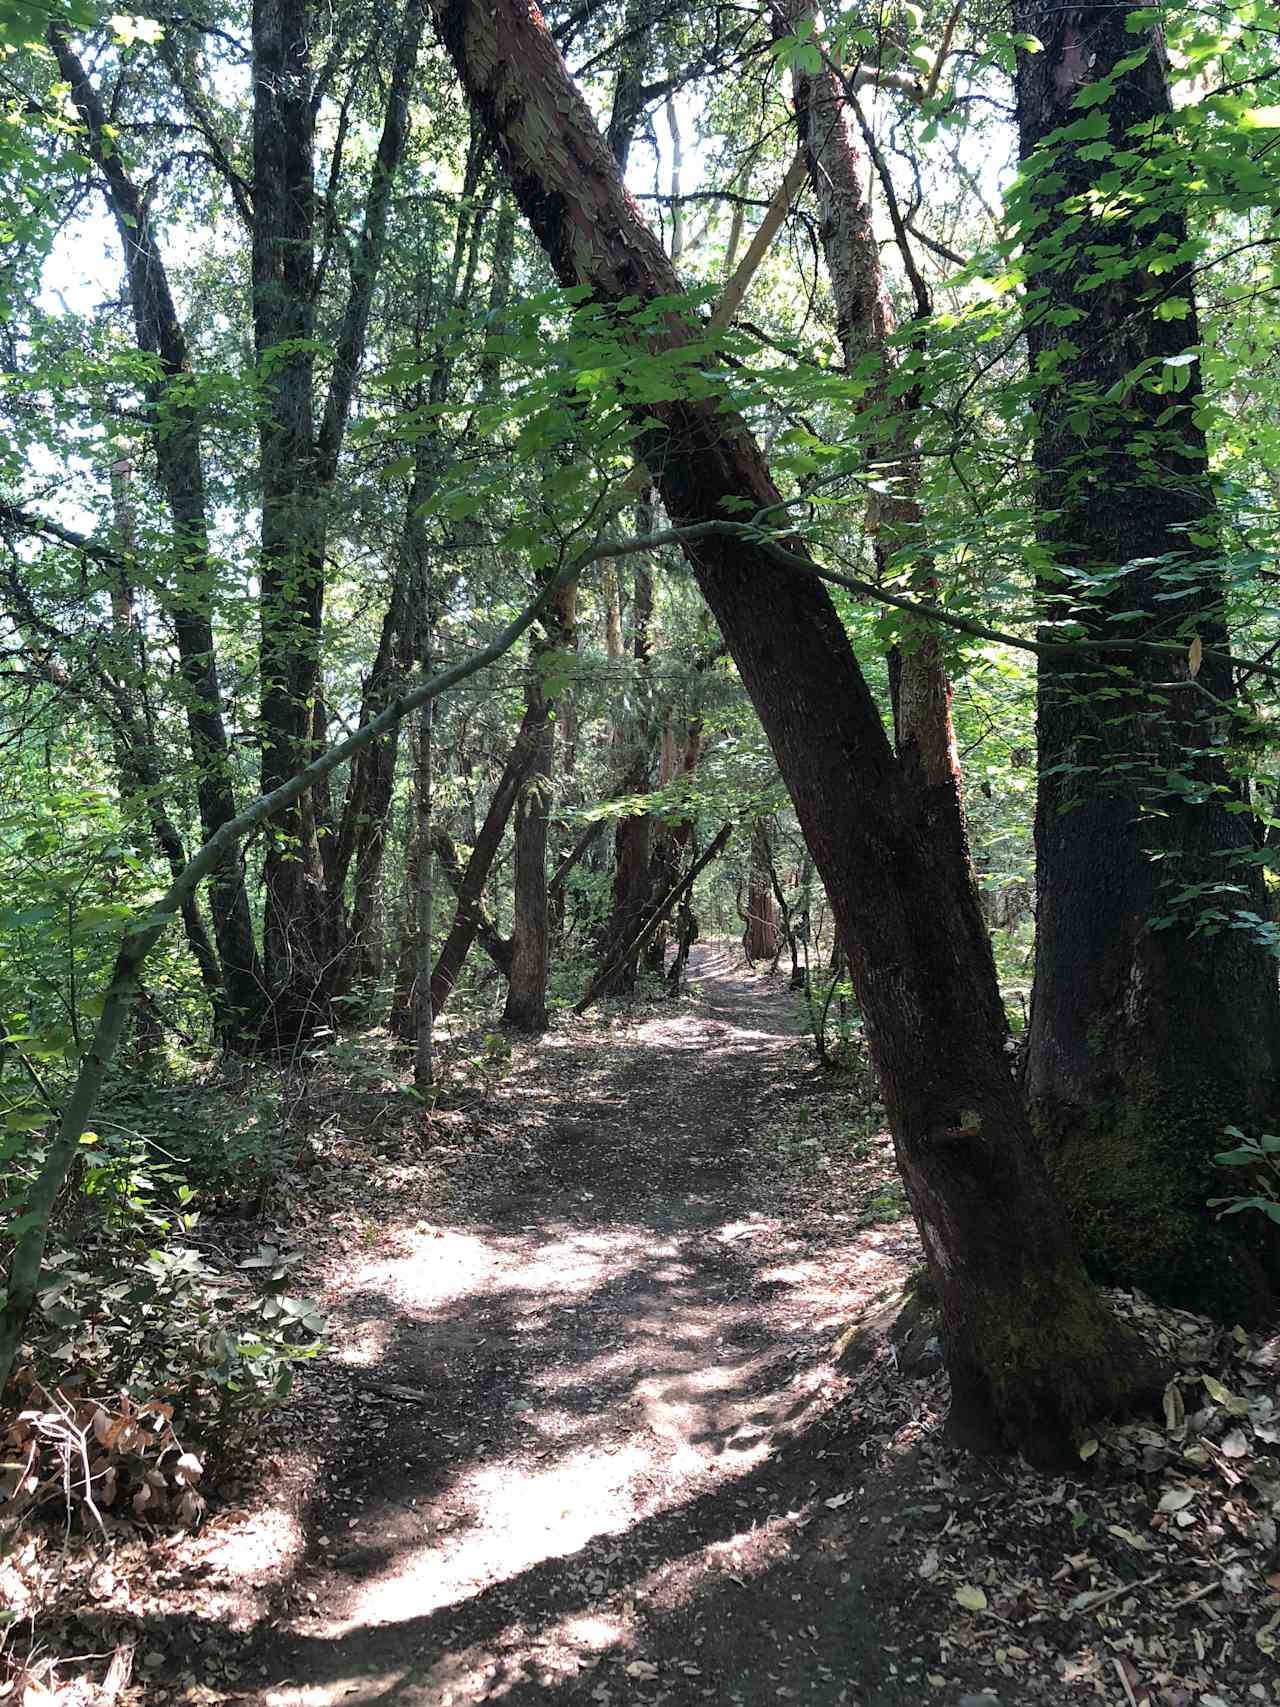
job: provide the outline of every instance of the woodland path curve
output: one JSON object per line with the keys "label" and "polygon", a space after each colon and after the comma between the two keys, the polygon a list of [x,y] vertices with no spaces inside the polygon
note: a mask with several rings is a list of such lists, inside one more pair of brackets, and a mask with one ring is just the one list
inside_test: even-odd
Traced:
{"label": "woodland path curve", "polygon": [[877,1707],[921,1698],[895,1678],[897,1644],[877,1618],[872,1547],[858,1544],[895,1519],[892,1497],[859,1458],[856,1420],[841,1414],[830,1344],[861,1308],[898,1282],[916,1253],[911,1223],[870,1226],[826,1203],[813,1219],[772,1213],[761,1202],[761,1135],[813,1078],[799,998],[739,967],[735,947],[711,943],[694,951],[688,997],[613,1027],[568,1025],[548,1034],[497,1096],[530,1165],[525,1190],[504,1190],[464,1214],[380,1228],[373,1249],[350,1252],[330,1294],[337,1362],[351,1377],[349,1448],[310,1515],[308,1548],[287,1609],[254,1642],[260,1707],[327,1707],[331,1703],[450,1707],[462,1702],[671,1703],[797,1701]]}

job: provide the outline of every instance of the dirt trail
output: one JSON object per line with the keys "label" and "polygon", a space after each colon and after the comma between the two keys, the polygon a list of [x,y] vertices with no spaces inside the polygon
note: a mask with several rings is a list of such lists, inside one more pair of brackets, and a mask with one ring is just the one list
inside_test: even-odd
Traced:
{"label": "dirt trail", "polygon": [[442,1220],[378,1227],[374,1248],[352,1253],[331,1297],[337,1365],[352,1384],[345,1453],[312,1511],[309,1549],[293,1606],[255,1646],[262,1707],[387,1702],[436,1707],[475,1701],[560,1701],[896,1703],[921,1697],[896,1681],[894,1634],[878,1625],[867,1535],[896,1517],[861,1465],[857,1419],[843,1413],[828,1348],[857,1310],[898,1278],[915,1255],[910,1223],[859,1229],[853,1209],[827,1206],[798,1226],[759,1210],[759,1135],[807,1071],[799,1000],[739,970],[729,949],[712,945],[694,957],[689,998],[630,1028],[568,1027],[550,1034],[497,1096],[528,1163],[529,1192],[496,1180],[490,1200]]}

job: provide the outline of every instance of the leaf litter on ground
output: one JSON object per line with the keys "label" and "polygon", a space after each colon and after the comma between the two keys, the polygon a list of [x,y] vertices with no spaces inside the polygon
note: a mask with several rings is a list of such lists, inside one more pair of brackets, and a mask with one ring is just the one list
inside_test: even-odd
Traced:
{"label": "leaf litter on ground", "polygon": [[[877,1617],[892,1632],[886,1677],[906,1701],[1029,1703],[1101,1700],[1141,1707],[1241,1707],[1280,1700],[1280,1404],[1280,1338],[1267,1341],[1128,1294],[1111,1294],[1113,1305],[1141,1331],[1173,1370],[1159,1415],[1097,1430],[1077,1475],[1048,1477],[1022,1465],[966,1459],[945,1444],[946,1374],[905,1366],[888,1343],[852,1376],[832,1369],[825,1416],[813,1434],[817,1458],[853,1447],[860,1468],[819,1502],[817,1520],[796,1513],[795,1548],[816,1566],[833,1533],[873,1561]],[[405,1202],[417,1204],[418,1229],[520,1207],[544,1178],[560,1102],[598,1098],[602,1116],[610,1109],[609,1027],[578,1027],[550,1059],[517,1058],[529,1092],[519,1104],[489,1090],[463,1109],[438,1109],[424,1125],[416,1115],[389,1121],[387,1099],[313,1078],[309,1126],[325,1136],[295,1228],[337,1266],[371,1237],[393,1252]],[[0,1564],[0,1594],[18,1611],[41,1609],[43,1652],[100,1654],[91,1664],[55,1663],[10,1643],[6,1692],[16,1707],[71,1707],[100,1696],[104,1673],[154,1614],[175,1621],[202,1613],[251,1622],[268,1608],[234,1604],[218,1576],[202,1577],[221,1523],[255,1524],[229,1491],[213,1526],[194,1536],[160,1536],[137,1513],[64,1547],[50,1533],[29,1537]],[[866,1092],[812,1091],[810,1069],[797,1057],[795,1098],[778,1083],[744,1123],[744,1161],[763,1188],[773,1176],[790,1225],[842,1210],[840,1174],[855,1162],[855,1205],[891,1201],[895,1185],[887,1144],[867,1131]],[[317,1365],[270,1433],[318,1462],[347,1427],[354,1391],[382,1387],[393,1406],[410,1402],[403,1382]],[[182,1673],[180,1656],[153,1645],[139,1650],[133,1677],[191,1707],[241,1690],[237,1644],[207,1643],[201,1668]],[[670,1653],[647,1651],[625,1657],[623,1692],[641,1693],[683,1678],[705,1698],[708,1687]],[[181,1453],[166,1461],[167,1501],[191,1491]],[[275,1606],[313,1601],[283,1573]],[[362,1428],[374,1439],[383,1425],[366,1413]],[[876,1507],[876,1476],[892,1499]]]}

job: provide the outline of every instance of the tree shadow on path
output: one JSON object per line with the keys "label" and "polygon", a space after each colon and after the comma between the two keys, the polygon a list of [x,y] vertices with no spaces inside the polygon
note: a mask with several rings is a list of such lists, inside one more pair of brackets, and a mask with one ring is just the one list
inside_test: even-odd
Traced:
{"label": "tree shadow on path", "polygon": [[335,1382],[347,1384],[342,1445],[308,1516],[309,1550],[272,1628],[255,1631],[245,1658],[264,1680],[252,1699],[270,1707],[390,1701],[444,1707],[467,1701],[860,1702],[919,1700],[919,1669],[876,1613],[879,1530],[903,1527],[897,1465],[883,1462],[874,1419],[856,1413],[829,1361],[832,1339],[863,1307],[899,1283],[917,1252],[910,1224],[865,1229],[836,1202],[797,1226],[756,1201],[760,1115],[806,1072],[797,999],[737,971],[729,952],[711,945],[691,965],[692,997],[624,1030],[553,1032],[503,1100],[549,1181],[541,1192],[495,1192],[451,1225],[403,1224],[385,1249],[352,1257],[335,1297]]}

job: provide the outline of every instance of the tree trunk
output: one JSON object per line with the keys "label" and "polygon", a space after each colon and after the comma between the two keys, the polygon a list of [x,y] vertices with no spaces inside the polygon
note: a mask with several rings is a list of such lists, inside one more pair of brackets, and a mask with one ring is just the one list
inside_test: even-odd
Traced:
{"label": "tree trunk", "polygon": [[123,932],[111,975],[99,998],[99,1017],[40,1167],[27,1192],[8,1275],[7,1295],[0,1313],[0,1393],[7,1387],[29,1315],[35,1304],[54,1206],[80,1149],[87,1124],[106,1079],[139,988],[142,969],[172,916],[215,866],[228,843],[242,839],[358,754],[369,742],[381,738],[390,725],[498,661],[596,557],[589,551],[577,555],[550,579],[537,596],[476,653],[405,692],[378,717],[314,760],[273,795],[259,797],[190,859],[164,894],[148,903],[145,914],[134,919]]}
{"label": "tree trunk", "polygon": [[525,689],[525,716],[533,741],[533,757],[517,803],[514,839],[514,909],[509,982],[502,1023],[529,1032],[541,1032],[547,1025],[546,986],[549,958],[549,919],[547,877],[547,847],[554,760],[554,724],[542,674],[538,666],[539,651],[535,642]]}
{"label": "tree trunk", "polygon": [[799,878],[800,909],[798,915],[788,910],[787,917],[788,940],[792,959],[790,986],[791,991],[807,991],[809,987],[809,945],[811,933],[811,898],[813,871],[813,862],[806,847],[803,854]]}
{"label": "tree trunk", "polygon": [[747,959],[753,964],[757,961],[772,959],[778,945],[778,936],[770,874],[772,862],[767,823],[762,819],[756,821],[752,836],[743,945]]}
{"label": "tree trunk", "polygon": [[546,985],[549,960],[549,908],[547,870],[547,844],[552,792],[555,736],[554,702],[546,690],[544,663],[555,651],[566,652],[576,646],[575,589],[570,587],[544,620],[545,639],[534,639],[526,684],[525,719],[533,745],[533,759],[521,790],[515,838],[515,891],[511,967],[503,1023],[534,1033],[547,1028]]}
{"label": "tree trunk", "polygon": [[[512,941],[501,936],[492,916],[481,900],[474,904],[473,912],[476,926],[476,939],[504,979],[510,979],[513,948]],[[432,849],[456,899],[461,897],[464,880],[464,869],[457,848],[448,832],[438,824],[432,829]]]}
{"label": "tree trunk", "polygon": [[561,861],[548,885],[548,898],[553,917],[562,918],[566,885],[570,875],[584,859],[591,847],[603,833],[604,825],[601,821],[588,825]]}
{"label": "tree trunk", "polygon": [[[934,815],[897,763],[834,606],[820,582],[801,569],[780,569],[774,556],[751,540],[707,536],[689,548],[690,561],[765,729],[847,942],[901,1166],[942,1305],[956,1436],[979,1444],[1018,1446],[1037,1458],[1069,1457],[1076,1432],[1099,1413],[1125,1407],[1152,1388],[1152,1371],[1093,1292],[1073,1245],[1065,1217],[1032,1146],[1005,1050],[1006,1030],[993,964],[955,815]],[[493,136],[519,201],[564,285],[589,284],[601,302],[678,297],[680,283],[630,197],[539,13],[516,0],[438,0],[437,23],[477,113]],[[772,509],[780,498],[745,424],[712,402],[675,400],[646,404],[642,454],[677,525],[719,519],[734,509]],[[688,335],[673,315],[665,323],[668,344]]]}
{"label": "tree trunk", "polygon": [[[792,909],[774,860],[772,847],[770,845],[767,874],[773,898],[777,909],[778,927],[774,966],[775,971],[783,948],[787,948],[791,964],[789,986],[791,990],[804,989],[805,983],[800,958],[798,932]],[[804,878],[802,873],[801,888],[803,894]]]}
{"label": "tree trunk", "polygon": [[654,31],[660,9],[655,0],[626,0],[621,34],[617,44],[617,67],[610,114],[605,139],[623,174],[627,168],[630,149],[647,100],[652,99],[646,87],[655,47]]}
{"label": "tree trunk", "polygon": [[[313,395],[314,263],[313,112],[309,0],[256,0],[252,18],[254,217],[252,237],[252,304],[261,396],[259,425],[261,497],[260,612],[261,790],[268,794],[306,764],[310,755],[311,701],[317,679],[323,594],[322,521],[318,499]],[[264,864],[264,968],[270,1011],[264,1022],[263,1047],[287,1053],[323,1018],[325,972],[320,924],[321,862],[303,810],[297,804],[274,820]]]}
{"label": "tree trunk", "polygon": [[[147,668],[145,645],[135,611],[133,587],[126,580],[125,569],[136,545],[130,488],[131,464],[124,458],[111,465],[114,531],[123,562],[111,585],[113,659],[103,681],[116,713],[116,752],[123,804],[149,824],[153,838],[174,877],[184,868],[188,857],[180,834],[166,808],[152,720],[144,696]],[[181,912],[185,934],[212,1010],[215,1029],[225,1035],[230,1025],[221,971],[201,913],[196,893],[184,897]],[[153,1042],[157,1024],[152,1010],[138,1009],[140,1035],[144,1019]]]}
{"label": "tree trunk", "polygon": [[[884,277],[868,191],[869,162],[859,157],[844,79],[834,67],[826,63],[817,73],[793,68],[792,81],[796,124],[819,209],[819,231],[836,308],[836,330],[847,371],[871,373],[858,413],[870,464],[884,490],[868,489],[866,520],[873,538],[878,581],[908,564],[910,590],[925,598],[935,597],[938,589],[919,498],[920,471],[909,401],[894,395],[889,386],[897,364],[893,346],[894,316]],[[899,753],[926,786],[954,793],[957,811],[961,809],[960,768],[951,717],[951,690],[937,633],[920,623],[917,632],[895,650],[891,673],[895,741]],[[787,9],[787,30],[816,16],[809,0],[792,0]]]}
{"label": "tree trunk", "polygon": [[[312,703],[319,672],[327,514],[355,389],[363,363],[368,320],[384,249],[392,187],[408,135],[408,104],[425,16],[425,0],[411,0],[402,19],[379,144],[371,172],[318,433],[314,421],[315,215],[318,204],[313,181],[314,109],[309,56],[310,0],[256,0],[253,10],[254,154],[253,311],[262,398],[260,423],[262,786],[266,793],[308,760]],[[265,973],[272,1008],[266,1043],[286,1051],[328,1017],[332,982],[343,947],[326,894],[322,859],[306,813],[299,809],[276,823],[265,863]]]}
{"label": "tree trunk", "polygon": [[437,1017],[443,1012],[477,933],[484,887],[500,847],[514,806],[537,758],[538,716],[526,711],[505,766],[492,795],[459,888],[457,909],[452,927],[438,956],[432,974],[432,1004]]}
{"label": "tree trunk", "polygon": [[[1095,1274],[1192,1308],[1216,1307],[1229,1320],[1265,1312],[1280,1277],[1280,1232],[1261,1216],[1216,1223],[1205,1202],[1222,1189],[1211,1159],[1227,1122],[1249,1127],[1274,1109],[1280,1034],[1274,961],[1250,929],[1196,930],[1202,906],[1264,911],[1242,794],[1218,756],[1235,695],[1228,666],[1206,660],[1199,673],[1136,653],[1041,656],[1038,720],[1040,779],[1036,818],[1038,921],[1027,1083],[1034,1123]],[[1185,253],[1186,219],[1175,188],[1138,197],[1139,221],[1096,186],[1135,131],[1157,132],[1170,111],[1163,44],[1132,7],[1020,0],[1017,26],[1042,41],[1045,51],[1018,57],[1021,154],[1032,169],[1021,206],[1022,237],[1032,261],[1027,327],[1033,367],[1042,544],[1072,579],[1068,595],[1058,568],[1041,579],[1045,619],[1072,619],[1099,639],[1192,639],[1225,651],[1221,578],[1213,563],[1219,526],[1199,424],[1199,366],[1184,363],[1199,344],[1189,260],[1151,274],[1143,263],[1156,252]],[[1057,143],[1047,172],[1037,153],[1053,131],[1078,119],[1077,89],[1105,78],[1116,88],[1104,106],[1110,144]],[[1079,281],[1101,253],[1113,258],[1106,288],[1081,291]],[[1186,376],[1186,388],[1173,392],[1130,378],[1136,370]],[[1238,895],[1179,903],[1176,892],[1237,883]],[[1062,309],[1071,314],[1069,341],[1057,326]],[[1178,304],[1178,317],[1161,318],[1159,304]],[[1116,68],[1146,48],[1142,64]]]}
{"label": "tree trunk", "polygon": [[[200,423],[189,393],[192,363],[185,331],[178,317],[158,239],[147,206],[108,136],[107,113],[65,36],[52,26],[48,37],[86,130],[89,152],[100,172],[125,255],[138,346],[159,359],[163,376],[148,387],[148,407],[163,412],[163,427],[152,434],[157,466],[182,560],[168,604],[175,631],[203,839],[207,841],[237,813],[209,605],[218,572],[209,551]],[[224,1040],[233,1047],[245,1047],[254,1035],[263,999],[263,983],[239,849],[232,847],[210,879],[210,903],[224,993],[221,1018]]]}
{"label": "tree trunk", "polygon": [[[433,845],[431,829],[433,704],[429,701],[418,714],[416,737],[415,806],[416,864],[414,900],[415,945],[414,1038],[414,1083],[419,1092],[427,1090],[434,1083],[434,1060],[433,1053],[434,1013],[431,990],[433,902]],[[421,648],[419,659],[424,676],[430,673],[430,614],[424,609],[419,620],[427,636]]]}
{"label": "tree trunk", "polygon": [[[693,775],[702,753],[703,720],[700,710],[685,713],[678,729],[668,722],[660,741],[659,784],[663,787]],[[652,841],[650,893],[663,893],[676,880],[685,848],[693,843],[694,817],[684,815],[673,823],[669,819],[656,827]],[[661,972],[665,963],[667,940],[666,929],[659,929],[650,940],[646,952],[646,965],[650,971]],[[694,674],[700,678],[725,652],[723,641],[719,639],[695,661]],[[674,988],[679,989],[679,976],[693,938],[684,944]],[[691,921],[684,920],[686,936]]]}
{"label": "tree trunk", "polygon": [[[610,918],[605,933],[600,962],[607,965],[644,915],[652,896],[651,857],[654,821],[648,812],[630,812],[618,819],[614,839],[614,877]],[[620,789],[623,796],[648,793],[652,761],[652,688],[649,674],[653,604],[653,575],[647,563],[637,563],[634,582],[632,650],[636,668],[635,679],[636,712],[617,733],[631,751]],[[652,530],[654,515],[652,492],[647,490],[637,507],[636,526],[640,535]],[[625,995],[634,990],[637,966],[634,958],[623,970],[616,983],[617,992]]]}
{"label": "tree trunk", "polygon": [[[346,884],[351,877],[351,903],[345,926],[329,927],[342,933],[342,952],[335,969],[329,997],[338,1002],[344,1024],[360,1023],[368,1014],[370,1002],[384,971],[384,943],[379,921],[387,827],[399,747],[398,728],[370,747],[351,768],[332,861],[326,875],[326,905],[332,917],[343,918]],[[407,638],[412,626],[408,601],[398,566],[373,665],[362,696],[361,723],[368,721],[392,701],[408,673]]]}
{"label": "tree trunk", "polygon": [[[364,1019],[384,969],[384,946],[379,920],[388,815],[391,807],[398,750],[398,725],[381,741],[371,744],[351,767],[334,853],[327,871],[327,908],[336,922],[329,934],[341,936],[342,946],[331,987],[331,998],[340,999],[342,1018],[349,1023]],[[418,608],[431,588],[426,534],[420,511],[430,492],[432,480],[427,439],[419,441],[396,557],[395,573],[375,661],[363,693],[361,723],[379,714],[401,690],[412,666],[413,639],[420,616]],[[343,926],[345,890],[350,874],[352,895],[349,914]]]}
{"label": "tree trunk", "polygon": [[699,874],[723,851],[732,833],[732,823],[722,827],[707,850],[694,861],[689,870],[663,895],[636,924],[630,937],[620,945],[617,955],[600,973],[574,1007],[574,1014],[581,1016],[602,996],[614,989],[627,966],[632,965],[649,937],[666,922],[673,908],[687,903]]}

